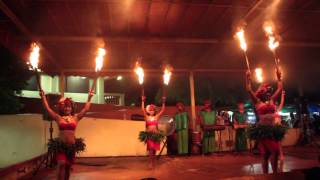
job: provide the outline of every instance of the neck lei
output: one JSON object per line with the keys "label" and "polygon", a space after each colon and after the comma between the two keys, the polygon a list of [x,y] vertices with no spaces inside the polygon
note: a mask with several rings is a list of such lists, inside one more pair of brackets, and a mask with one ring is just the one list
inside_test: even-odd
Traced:
{"label": "neck lei", "polygon": [[62,117],[64,120],[65,121],[68,123],[70,123],[70,120],[71,116],[70,115],[68,116],[62,116]]}

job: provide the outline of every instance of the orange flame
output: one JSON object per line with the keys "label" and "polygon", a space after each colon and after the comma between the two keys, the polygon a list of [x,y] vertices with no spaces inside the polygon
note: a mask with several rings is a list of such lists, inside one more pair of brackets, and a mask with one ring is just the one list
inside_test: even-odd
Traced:
{"label": "orange flame", "polygon": [[39,58],[40,54],[39,56],[40,52],[39,54],[40,51],[40,47],[35,43],[32,43],[31,45],[31,49],[32,49],[29,57],[29,61],[33,69],[38,69]]}
{"label": "orange flame", "polygon": [[274,50],[279,46],[279,42],[277,41],[276,40],[273,30],[273,29],[272,25],[266,23],[264,27],[264,32],[265,30],[266,35],[268,38],[268,43],[269,49],[273,51]]}
{"label": "orange flame", "polygon": [[137,75],[138,77],[139,84],[142,85],[144,80],[144,71],[139,62],[137,60],[134,71]]}
{"label": "orange flame", "polygon": [[96,59],[95,58],[96,64],[95,70],[96,72],[100,71],[103,65],[103,60],[106,53],[105,49],[101,48],[100,49],[99,47],[98,52]]}
{"label": "orange flame", "polygon": [[172,73],[172,68],[170,66],[166,66],[164,70],[163,79],[164,84],[167,85],[169,84]]}
{"label": "orange flame", "polygon": [[247,46],[245,38],[244,31],[241,27],[238,32],[237,32],[235,36],[236,36],[240,44],[240,48],[244,51],[248,50],[247,49]]}
{"label": "orange flame", "polygon": [[262,83],[263,81],[263,73],[262,68],[256,68],[255,70],[256,78],[259,83]]}

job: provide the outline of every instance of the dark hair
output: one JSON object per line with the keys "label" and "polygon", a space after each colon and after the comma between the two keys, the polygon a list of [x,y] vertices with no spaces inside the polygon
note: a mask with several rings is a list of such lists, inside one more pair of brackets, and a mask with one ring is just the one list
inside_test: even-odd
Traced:
{"label": "dark hair", "polygon": [[65,116],[64,111],[65,106],[70,106],[72,110],[71,111],[71,115],[74,115],[75,105],[75,104],[72,100],[71,98],[61,98],[58,102],[58,109],[59,113],[62,117],[64,114]]}
{"label": "dark hair", "polygon": [[273,88],[268,84],[262,84],[258,89],[255,94],[256,94],[257,98],[258,98],[262,101],[264,102],[270,100],[273,90]]}

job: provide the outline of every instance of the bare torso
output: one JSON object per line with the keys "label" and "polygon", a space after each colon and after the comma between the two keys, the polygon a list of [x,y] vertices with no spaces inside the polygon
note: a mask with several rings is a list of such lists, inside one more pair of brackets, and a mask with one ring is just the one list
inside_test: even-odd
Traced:
{"label": "bare torso", "polygon": [[157,127],[157,122],[156,124],[157,120],[157,117],[155,116],[147,116],[146,119],[147,122],[145,123],[147,124],[146,127],[146,131],[149,132],[157,133],[158,132]]}
{"label": "bare torso", "polygon": [[[75,142],[75,129],[77,125],[77,120],[75,116],[63,116],[58,120],[59,132],[59,137],[61,141],[67,144],[74,144]],[[69,126],[74,127],[74,131],[73,129],[68,129],[71,127]],[[63,128],[65,127],[70,127],[68,128]]]}

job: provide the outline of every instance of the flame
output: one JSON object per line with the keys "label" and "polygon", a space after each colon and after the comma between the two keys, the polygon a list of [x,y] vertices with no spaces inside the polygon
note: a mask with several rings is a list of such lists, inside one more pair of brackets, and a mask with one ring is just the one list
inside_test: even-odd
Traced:
{"label": "flame", "polygon": [[100,71],[103,65],[103,60],[106,53],[105,49],[101,48],[100,49],[99,47],[98,52],[96,59],[95,58],[96,64],[95,70],[96,72]]}
{"label": "flame", "polygon": [[262,68],[256,68],[255,70],[256,78],[259,83],[262,83],[263,81],[263,73]]}
{"label": "flame", "polygon": [[139,62],[137,60],[134,71],[137,75],[138,77],[139,84],[142,85],[144,80],[144,71]]}
{"label": "flame", "polygon": [[172,68],[170,66],[166,66],[168,67],[165,67],[163,77],[163,81],[165,85],[168,85],[169,84],[172,73]]}
{"label": "flame", "polygon": [[244,34],[244,31],[241,27],[238,32],[237,31],[236,36],[240,44],[240,48],[244,51],[248,50],[247,49],[247,46]]}
{"label": "flame", "polygon": [[31,45],[31,49],[32,49],[29,57],[29,61],[33,69],[38,69],[39,57],[40,48],[36,43],[32,43]]}
{"label": "flame", "polygon": [[266,35],[268,38],[268,45],[270,49],[271,50],[273,51],[274,50],[279,46],[279,42],[277,41],[276,40],[273,30],[273,29],[272,25],[266,25],[264,26],[264,30],[266,34]]}

